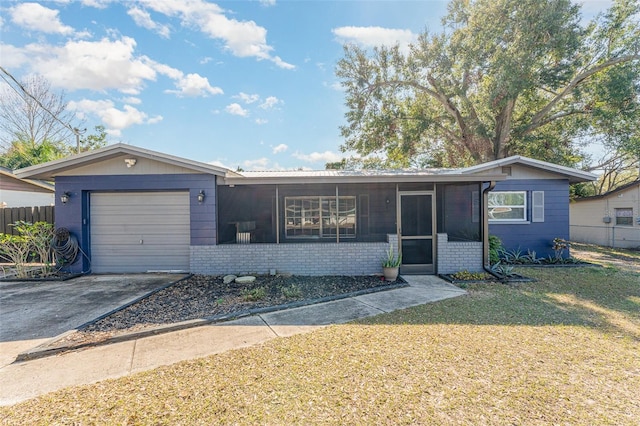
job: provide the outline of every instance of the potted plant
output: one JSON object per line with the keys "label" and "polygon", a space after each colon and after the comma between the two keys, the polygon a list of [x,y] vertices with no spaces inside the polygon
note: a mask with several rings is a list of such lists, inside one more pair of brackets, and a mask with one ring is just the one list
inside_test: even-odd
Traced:
{"label": "potted plant", "polygon": [[399,267],[401,263],[401,254],[395,255],[392,244],[390,244],[387,252],[387,256],[382,260],[382,264],[384,277],[386,281],[394,281],[398,278]]}

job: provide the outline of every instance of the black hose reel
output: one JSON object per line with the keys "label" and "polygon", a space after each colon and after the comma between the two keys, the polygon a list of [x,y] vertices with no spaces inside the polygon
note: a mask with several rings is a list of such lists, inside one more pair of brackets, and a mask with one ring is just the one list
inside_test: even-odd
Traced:
{"label": "black hose reel", "polygon": [[66,265],[73,264],[77,257],[79,251],[79,247],[77,239],[67,228],[56,228],[50,246],[55,255],[56,261],[59,265]]}

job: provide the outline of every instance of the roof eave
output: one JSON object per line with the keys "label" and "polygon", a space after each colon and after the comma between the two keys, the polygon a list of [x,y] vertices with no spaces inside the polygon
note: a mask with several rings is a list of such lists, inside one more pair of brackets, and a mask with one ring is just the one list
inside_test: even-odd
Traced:
{"label": "roof eave", "polygon": [[632,188],[636,185],[640,185],[640,180],[637,180],[621,186],[603,194],[595,195],[586,197],[576,198],[571,201],[573,202],[591,201],[603,199],[622,191]]}
{"label": "roof eave", "polygon": [[55,189],[53,185],[46,182],[43,182],[38,180],[21,178],[11,172],[0,169],[0,174],[4,175],[11,178],[24,182],[48,191],[55,192]]}
{"label": "roof eave", "polygon": [[20,178],[53,179],[56,174],[76,168],[112,158],[122,155],[133,155],[182,167],[208,174],[221,175],[225,175],[232,172],[226,169],[205,163],[190,160],[165,154],[129,145],[119,143],[95,150],[82,153],[61,159],[16,170],[14,174]]}
{"label": "roof eave", "polygon": [[265,177],[218,177],[218,185],[256,185],[279,184],[335,184],[364,183],[419,183],[424,182],[445,183],[501,181],[507,177],[503,174],[481,175],[440,174],[442,175],[412,175],[390,176],[309,176],[285,177],[287,176]]}
{"label": "roof eave", "polygon": [[492,168],[510,165],[516,163],[535,168],[562,175],[568,178],[570,183],[577,183],[597,180],[598,176],[592,173],[569,167],[559,165],[521,156],[513,156],[469,167],[460,172],[472,174],[488,170]]}

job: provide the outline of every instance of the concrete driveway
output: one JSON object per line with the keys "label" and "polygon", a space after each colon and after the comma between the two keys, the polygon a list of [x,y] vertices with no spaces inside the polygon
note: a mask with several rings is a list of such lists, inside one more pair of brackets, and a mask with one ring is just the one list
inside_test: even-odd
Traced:
{"label": "concrete driveway", "polygon": [[52,338],[62,333],[75,328],[143,295],[153,290],[183,278],[186,274],[128,274],[124,275],[87,275],[65,281],[21,282],[0,282],[0,343],[24,341]]}

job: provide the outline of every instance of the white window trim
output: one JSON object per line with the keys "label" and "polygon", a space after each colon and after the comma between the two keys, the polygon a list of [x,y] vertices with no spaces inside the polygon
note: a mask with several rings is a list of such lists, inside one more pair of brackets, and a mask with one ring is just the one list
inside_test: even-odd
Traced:
{"label": "white window trim", "polygon": [[[291,196],[285,198],[284,211],[285,209],[285,226],[284,234],[285,238],[290,239],[335,239],[339,236],[340,239],[346,238],[349,239],[356,238],[357,230],[357,200],[355,196]],[[313,200],[318,200],[318,205],[319,221],[318,225],[319,235],[287,235],[287,222],[290,216],[288,216],[287,201],[290,200]],[[323,228],[323,200],[332,200],[336,201],[336,208],[339,208],[339,201],[343,199],[354,199],[354,224],[355,226],[353,234],[340,234],[340,220],[346,216],[341,216],[341,212],[337,210],[336,227],[336,231],[338,235],[332,234],[325,234]]]}
{"label": "white window trim", "polygon": [[[498,224],[531,224],[530,220],[527,219],[528,215],[528,195],[527,191],[491,191],[489,194],[515,193],[522,194],[524,195],[524,206],[504,206],[507,207],[512,207],[523,208],[524,218],[520,219],[511,219],[513,218],[505,219],[497,219],[489,217],[488,219],[489,223]],[[487,210],[490,208],[487,204]]]}

